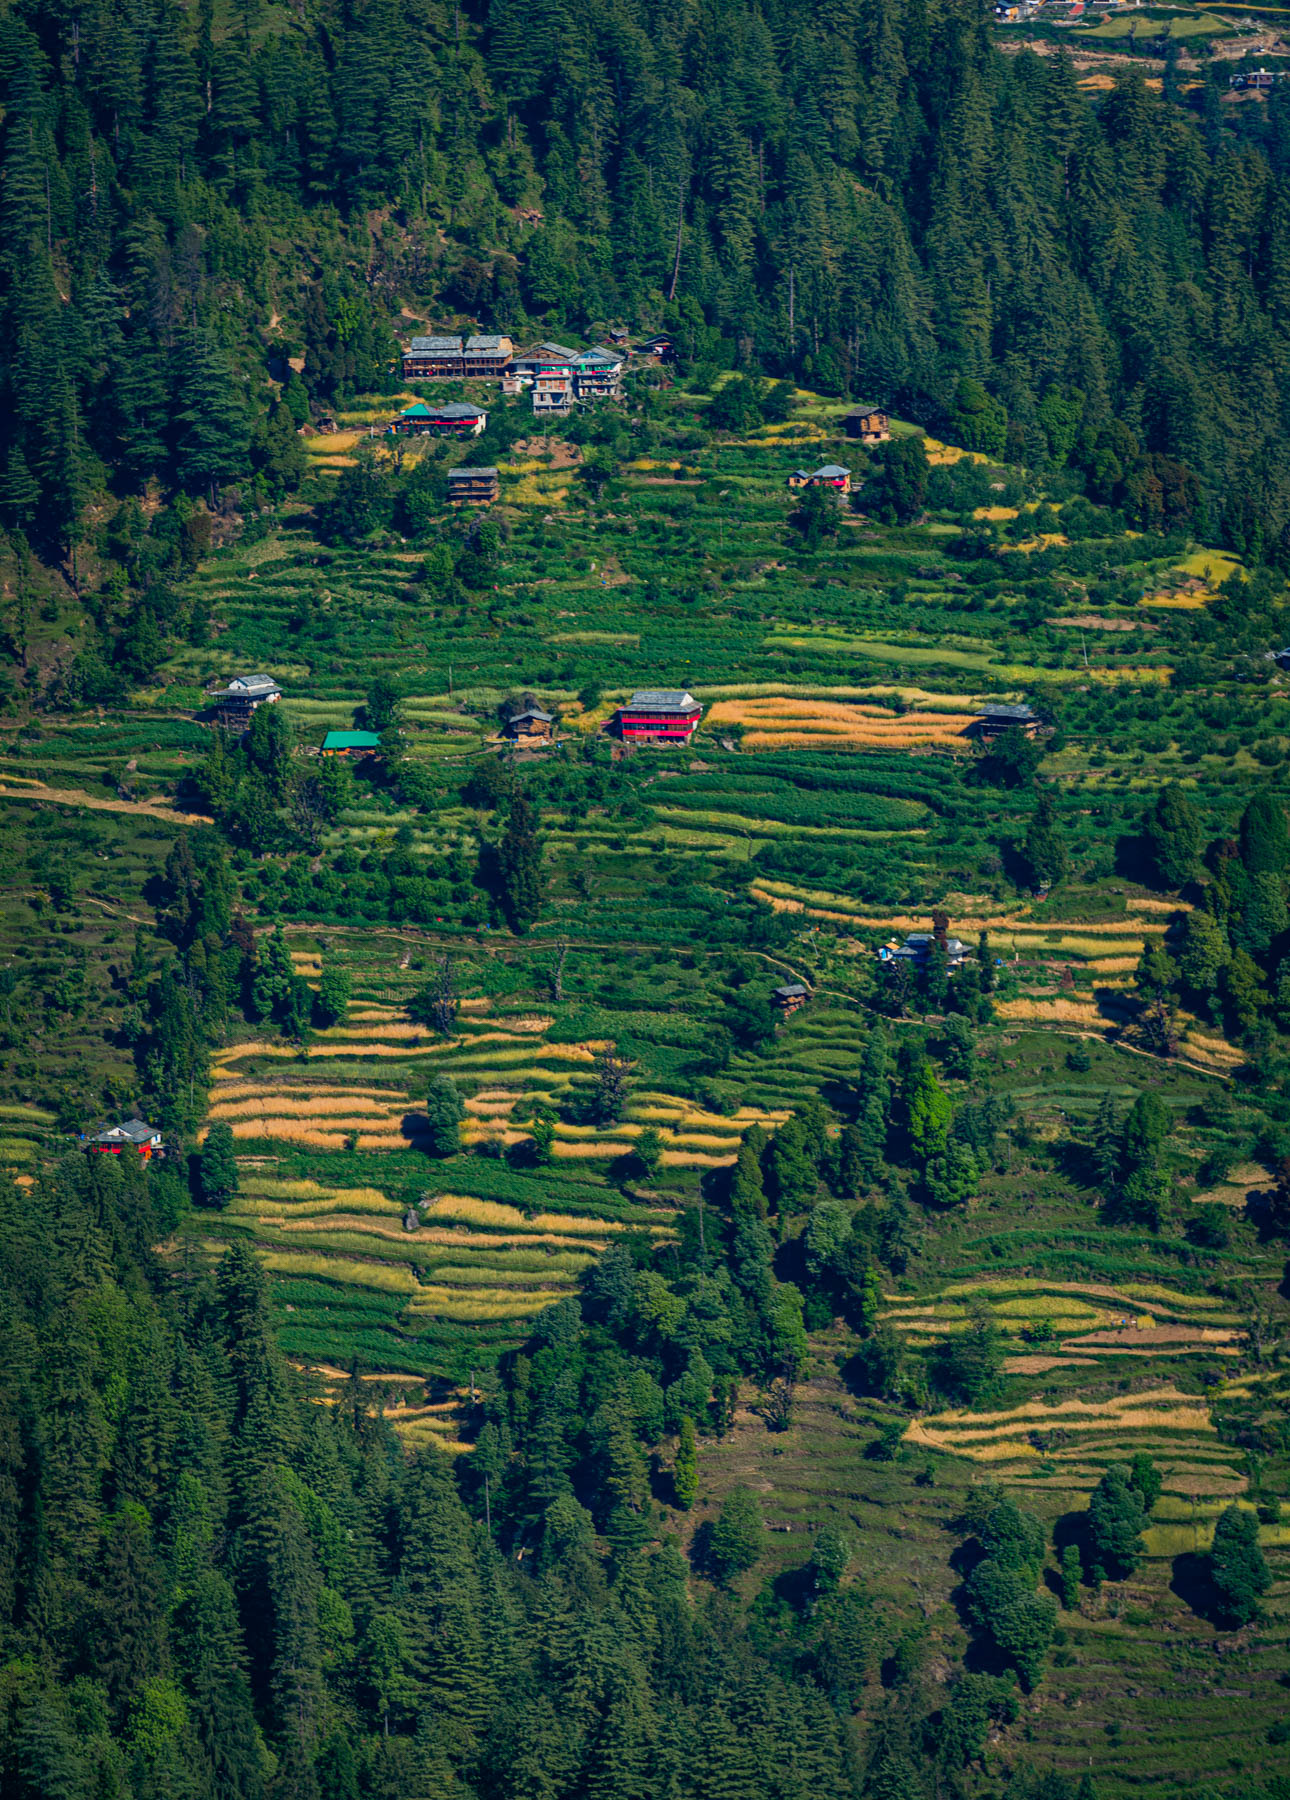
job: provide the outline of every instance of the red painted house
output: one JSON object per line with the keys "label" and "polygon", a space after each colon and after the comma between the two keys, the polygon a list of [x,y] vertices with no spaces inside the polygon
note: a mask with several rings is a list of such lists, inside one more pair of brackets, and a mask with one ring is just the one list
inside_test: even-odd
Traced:
{"label": "red painted house", "polygon": [[702,715],[701,705],[685,690],[643,690],[634,693],[629,701],[618,710],[617,721],[619,734],[624,740],[670,744],[688,744]]}
{"label": "red painted house", "polygon": [[146,1162],[154,1156],[164,1156],[163,1135],[158,1129],[141,1120],[134,1118],[116,1126],[104,1127],[85,1141],[85,1148],[92,1153],[121,1154],[132,1147]]}

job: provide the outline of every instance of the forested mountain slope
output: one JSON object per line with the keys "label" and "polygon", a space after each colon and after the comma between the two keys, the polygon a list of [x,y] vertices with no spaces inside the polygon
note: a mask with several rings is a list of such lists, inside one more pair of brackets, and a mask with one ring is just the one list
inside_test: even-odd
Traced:
{"label": "forested mountain slope", "polygon": [[1284,459],[1289,260],[1290,94],[1228,124],[1213,83],[1157,97],[1133,74],[1090,102],[1063,57],[1003,56],[992,47],[984,8],[957,0],[847,0],[847,4],[532,4],[267,7],[29,0],[7,7],[0,32],[3,139],[3,518],[54,554],[66,549],[103,478],[125,493],[156,477],[198,494],[256,475],[270,497],[292,479],[289,430],[265,371],[305,351],[304,384],[318,404],[381,382],[394,347],[390,322],[405,302],[436,320],[457,311],[520,335],[620,318],[678,328],[684,357],[749,363],[874,398],[982,449],[1079,467],[1095,497],[1224,532],[1236,548],[1279,552],[1290,509]]}

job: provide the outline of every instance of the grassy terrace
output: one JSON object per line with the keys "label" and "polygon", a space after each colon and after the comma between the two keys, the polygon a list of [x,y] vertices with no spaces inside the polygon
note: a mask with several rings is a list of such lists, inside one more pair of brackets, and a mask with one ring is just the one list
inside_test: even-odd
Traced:
{"label": "grassy terrace", "polygon": [[[987,568],[950,551],[960,532],[992,513],[1004,529],[1040,497],[1015,470],[952,462],[926,524],[904,530],[850,517],[811,555],[786,528],[785,472],[805,457],[861,464],[831,404],[804,395],[794,429],[698,446],[702,396],[668,394],[598,501],[579,479],[577,454],[504,461],[497,581],[447,602],[425,570],[432,547],[387,536],[348,550],[319,543],[303,506],[202,567],[190,585],[212,619],[209,644],[180,649],[137,705],[46,719],[0,743],[0,791],[13,878],[0,928],[2,960],[40,995],[40,1023],[12,1058],[0,1089],[0,1160],[26,1173],[72,1124],[125,1106],[136,1091],[124,974],[170,844],[195,826],[177,797],[210,738],[194,716],[209,678],[260,666],[276,675],[302,746],[351,723],[374,676],[398,677],[410,760],[427,771],[435,800],[418,807],[363,779],[310,858],[235,856],[245,912],[257,931],[282,921],[297,972],[316,982],[324,951],[352,976],[350,1019],[300,1049],[272,1028],[236,1025],[213,1055],[209,1118],[232,1125],[242,1189],[227,1211],[192,1213],[172,1249],[177,1264],[210,1259],[239,1234],[263,1257],[285,1349],[334,1398],[353,1372],[376,1386],[406,1440],[466,1447],[469,1390],[621,1233],[670,1243],[699,1199],[720,1209],[719,1178],[749,1123],[775,1124],[817,1094],[851,1117],[856,1074],[881,992],[873,950],[945,910],[964,939],[987,933],[999,962],[994,1024],[979,1033],[969,1074],[944,1081],[957,1103],[1006,1100],[1013,1122],[969,1209],[924,1218],[919,1253],[883,1296],[884,1319],[914,1350],[952,1337],[983,1298],[1008,1336],[1002,1391],[982,1413],[927,1408],[891,1465],[865,1456],[885,1412],[846,1387],[852,1340],[824,1333],[789,1433],[767,1433],[751,1393],[733,1436],[702,1451],[699,1522],[737,1477],[760,1488],[786,1569],[825,1517],[852,1520],[891,1607],[920,1596],[929,1655],[957,1632],[949,1525],[970,1481],[1000,1479],[1050,1519],[1081,1505],[1108,1462],[1148,1447],[1166,1478],[1143,1569],[1117,1600],[1063,1616],[1064,1644],[1021,1729],[1076,1775],[1092,1761],[1102,1797],[1227,1780],[1285,1710],[1273,1640],[1287,1629],[1281,1526],[1262,1528],[1279,1576],[1268,1619],[1232,1677],[1171,1582],[1174,1557],[1201,1546],[1220,1505],[1249,1491],[1250,1463],[1215,1421],[1261,1393],[1244,1326],[1251,1304],[1278,1312],[1282,1257],[1242,1216],[1245,1194],[1268,1178],[1257,1158],[1207,1189],[1199,1165],[1219,1138],[1256,1122],[1224,1080],[1243,1058],[1212,1021],[1183,1014],[1179,1056],[1162,1063],[1135,1037],[1127,995],[1143,945],[1176,930],[1187,905],[1147,887],[1125,846],[1162,779],[1182,780],[1215,831],[1230,829],[1254,779],[1288,798],[1286,705],[1278,680],[1248,686],[1217,663],[1208,682],[1169,685],[1195,620],[1232,564],[1195,545],[1109,536],[1083,571],[1061,563],[1065,540],[1024,540]],[[474,874],[499,822],[469,791],[470,773],[496,754],[496,703],[526,689],[560,711],[564,749],[519,765],[540,812],[547,899],[526,939],[505,930]],[[1072,876],[1041,902],[1014,879],[1033,797],[965,780],[974,708],[987,696],[1038,700],[1060,728],[1043,768],[1059,801]],[[1176,1219],[1158,1237],[1109,1227],[1074,1152],[1106,1094],[1122,1108],[1149,1089],[1170,1107]],[[688,685],[706,708],[691,749],[609,758],[600,727],[633,686]],[[813,999],[761,1049],[731,1035],[741,989],[807,980]],[[629,1101],[612,1128],[578,1122],[598,1049],[612,1042],[635,1063]],[[438,1162],[424,1150],[426,1083],[450,1072],[467,1104],[462,1155]],[[462,1003],[455,1029],[441,1037],[406,1011],[447,954]],[[1230,1244],[1197,1253],[1179,1230],[1202,1193],[1231,1207]],[[312,441],[320,493],[355,451],[345,434]],[[549,1165],[525,1166],[535,1106],[558,1112]],[[629,1153],[647,1127],[663,1139],[658,1174],[644,1182]],[[1170,1707],[1179,1673],[1198,1697],[1183,1727]],[[1284,1457],[1263,1462],[1264,1491],[1290,1487]],[[890,1020],[892,1047],[939,1022]],[[786,1222],[782,1273],[791,1278],[798,1219]]]}

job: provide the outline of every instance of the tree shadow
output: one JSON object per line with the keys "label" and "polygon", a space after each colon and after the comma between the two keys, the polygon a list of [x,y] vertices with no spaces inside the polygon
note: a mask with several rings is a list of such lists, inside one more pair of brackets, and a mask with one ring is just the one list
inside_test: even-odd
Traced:
{"label": "tree shadow", "polygon": [[711,1573],[711,1551],[713,1528],[713,1521],[707,1520],[702,1523],[695,1532],[689,1548],[689,1559],[692,1569],[697,1573],[707,1575]]}
{"label": "tree shadow", "polygon": [[422,1149],[429,1130],[428,1121],[424,1113],[409,1112],[402,1117],[399,1128],[401,1136],[415,1147]]}
{"label": "tree shadow", "polygon": [[1220,1596],[1210,1576],[1208,1555],[1197,1552],[1185,1552],[1173,1560],[1170,1588],[1196,1615],[1217,1626],[1221,1625],[1223,1614]]}

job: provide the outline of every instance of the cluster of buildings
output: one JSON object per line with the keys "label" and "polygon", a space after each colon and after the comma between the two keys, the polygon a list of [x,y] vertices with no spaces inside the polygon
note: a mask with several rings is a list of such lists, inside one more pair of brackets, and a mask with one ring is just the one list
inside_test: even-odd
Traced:
{"label": "cluster of buildings", "polygon": [[828,463],[813,471],[802,469],[793,470],[786,479],[789,489],[828,488],[848,496],[852,490],[852,474],[850,470],[840,465]]}
{"label": "cluster of buildings", "polygon": [[[504,393],[517,394],[531,390],[535,414],[565,414],[576,405],[617,398],[629,353],[626,348],[597,346],[583,351],[549,341],[517,354],[510,338],[503,335],[439,335],[413,338],[402,354],[402,373],[406,380],[500,379]],[[464,404],[456,407],[410,407],[390,429],[396,432],[431,432],[438,435],[475,436],[486,427],[486,413]],[[671,352],[670,340],[656,337],[641,347],[647,360],[664,361]]]}
{"label": "cluster of buildings", "polygon": [[[687,745],[692,737],[702,716],[702,705],[686,690],[638,690],[614,712],[611,728],[623,741],[667,745]],[[513,742],[533,743],[552,739],[556,733],[553,714],[535,706],[512,715],[503,728],[503,735]]]}

